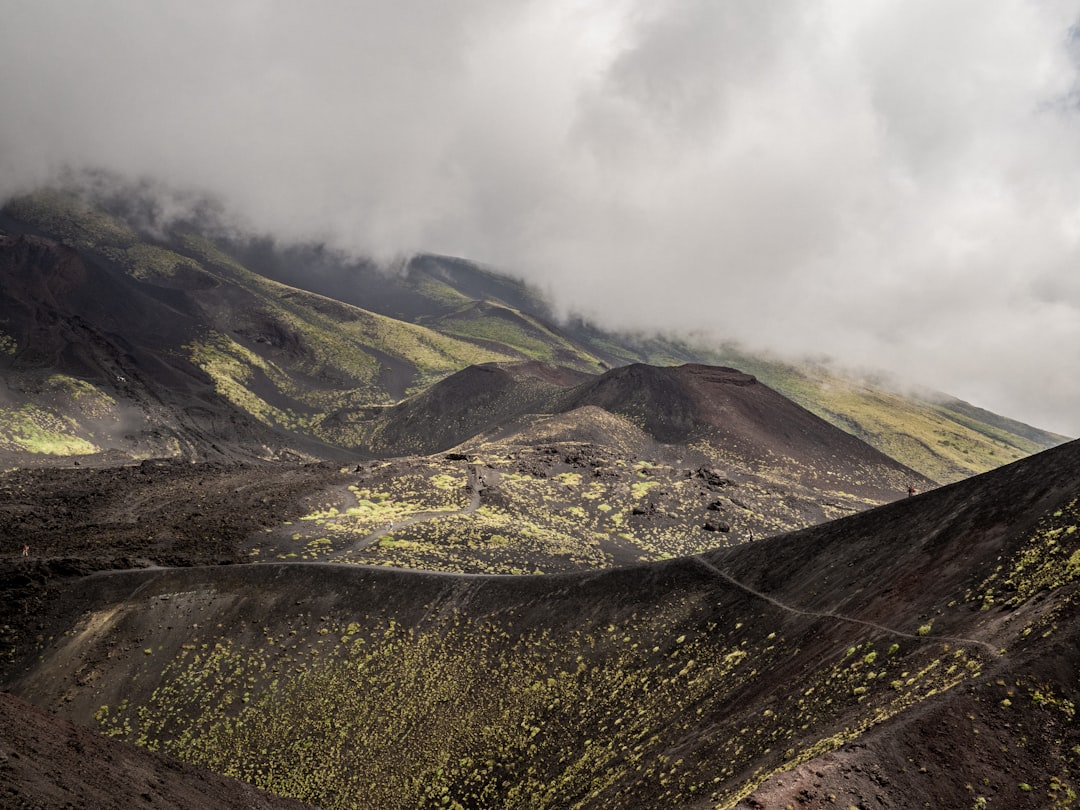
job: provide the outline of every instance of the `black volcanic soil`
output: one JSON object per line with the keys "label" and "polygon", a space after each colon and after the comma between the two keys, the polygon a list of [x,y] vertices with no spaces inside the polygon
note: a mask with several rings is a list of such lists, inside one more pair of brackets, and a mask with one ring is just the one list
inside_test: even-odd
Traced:
{"label": "black volcanic soil", "polygon": [[244,562],[243,543],[254,533],[308,512],[310,494],[355,478],[330,465],[215,463],[196,464],[170,460],[154,460],[120,467],[18,470],[0,476],[0,589],[6,597],[0,604],[0,659],[8,656],[19,638],[34,632],[35,610],[55,594],[65,580],[98,570],[158,566],[218,565]]}
{"label": "black volcanic soil", "polygon": [[156,807],[174,810],[207,810],[211,808],[235,808],[239,810],[301,810],[307,806],[297,801],[267,794],[245,783],[140,748],[109,739],[100,734],[48,714],[8,694],[0,692],[0,807],[24,810],[127,810],[138,807]]}
{"label": "black volcanic soil", "polygon": [[[357,762],[386,774],[417,766],[409,757],[434,747],[450,776],[425,770],[424,780],[450,779],[442,795],[490,795],[491,801],[462,806],[530,806],[513,786],[560,784],[560,792],[534,806],[739,807],[1036,808],[1066,805],[1077,784],[1080,731],[1072,720],[1079,697],[1080,590],[1073,560],[1079,559],[1080,444],[1075,443],[968,481],[803,532],[664,563],[594,573],[537,577],[457,576],[334,565],[267,564],[119,571],[72,579],[42,611],[39,650],[24,650],[3,681],[18,694],[87,724],[101,705],[153,706],[155,692],[195,650],[218,651],[240,675],[199,699],[250,690],[251,701],[293,719],[271,730],[270,742],[322,717],[330,696],[333,768],[352,779]],[[371,737],[404,716],[399,746],[371,744]],[[395,795],[396,807],[418,802],[374,785],[355,807]],[[291,673],[285,688],[260,679],[263,669]],[[494,733],[498,748],[470,749],[470,739]],[[278,700],[279,688],[308,702],[287,707]],[[501,715],[496,702],[507,701],[510,724],[500,731]],[[236,706],[250,725],[265,715]],[[496,766],[473,767],[473,756],[491,757]],[[359,665],[365,680],[349,681]]]}
{"label": "black volcanic soil", "polygon": [[0,559],[13,557],[28,543],[33,558],[79,558],[113,567],[108,561],[118,558],[162,565],[226,564],[243,561],[239,551],[242,541],[255,532],[304,513],[304,497],[313,490],[356,479],[340,467],[323,464],[299,464],[191,463],[173,460],[150,460],[135,465],[116,467],[19,470],[0,475],[0,537],[5,538]]}
{"label": "black volcanic soil", "polygon": [[657,441],[685,445],[705,440],[730,457],[747,460],[750,465],[796,477],[806,485],[832,489],[842,483],[847,490],[883,502],[906,480],[922,490],[934,483],[851,435],[844,432],[738,369],[691,364],[668,368],[636,364],[613,370],[568,392],[565,403],[573,407],[592,404],[632,419]]}

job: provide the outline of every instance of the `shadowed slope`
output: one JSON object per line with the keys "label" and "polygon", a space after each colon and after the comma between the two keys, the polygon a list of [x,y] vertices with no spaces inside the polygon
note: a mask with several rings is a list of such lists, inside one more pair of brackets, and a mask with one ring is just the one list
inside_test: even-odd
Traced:
{"label": "shadowed slope", "polygon": [[[175,455],[202,457],[269,455],[285,449],[286,443],[250,416],[216,395],[213,383],[177,350],[200,332],[191,301],[174,291],[141,284],[85,257],[74,249],[35,236],[0,237],[0,311],[5,349],[0,355],[5,390],[0,390],[0,405],[5,406],[0,425],[0,449],[10,457],[24,461],[36,454],[91,456],[96,453]],[[296,447],[313,446],[301,440]]]}
{"label": "shadowed slope", "polygon": [[[669,338],[609,334],[578,321],[555,324],[549,303],[524,283],[460,259],[419,255],[395,273],[363,260],[351,260],[318,245],[283,247],[266,238],[221,236],[227,230],[207,207],[187,222],[161,222],[162,210],[147,189],[100,182],[88,195],[47,191],[12,200],[0,212],[0,232],[48,237],[77,252],[92,284],[66,276],[57,290],[12,276],[11,288],[24,287],[20,302],[0,302],[0,361],[14,354],[33,361],[33,372],[8,377],[9,402],[0,401],[0,452],[13,451],[21,464],[109,450],[115,457],[256,455],[264,458],[298,450],[305,454],[334,455],[324,444],[362,449],[365,443],[389,448],[399,437],[383,438],[381,414],[364,409],[392,404],[469,365],[534,359],[595,373],[611,365],[639,361],[657,365],[704,361],[744,369],[822,417],[937,481],[949,481],[1017,458],[1063,439],[957,402],[904,396],[812,366],[794,367],[735,352],[696,347]],[[442,438],[466,439],[454,425],[437,425]],[[679,427],[659,420],[653,423],[658,438]]]}
{"label": "shadowed slope", "polygon": [[356,443],[367,452],[385,456],[434,453],[447,450],[479,434],[512,422],[524,414],[549,411],[559,391],[588,377],[583,373],[535,362],[516,364],[487,363],[468,367],[445,378],[419,393],[393,406],[340,412],[326,421],[325,427],[332,434],[336,431],[357,437]]}
{"label": "shadowed slope", "polygon": [[815,529],[671,562],[596,573],[529,578],[456,576],[320,565],[266,565],[100,574],[72,582],[41,617],[42,650],[9,669],[8,688],[41,706],[275,790],[329,807],[410,807],[429,802],[451,807],[771,806],[754,789],[809,793],[859,806],[969,808],[979,795],[1011,808],[1039,808],[1076,786],[1077,729],[1070,720],[1080,693],[1075,679],[1080,598],[1080,444],[1074,443],[988,474]]}
{"label": "shadowed slope", "polygon": [[99,734],[47,714],[7,694],[0,694],[0,725],[5,730],[0,740],[0,802],[4,807],[43,810],[55,808],[91,808],[95,810],[126,810],[141,806],[161,806],[176,810],[205,810],[209,808],[243,808],[247,810],[301,810],[308,805],[258,791],[249,785],[136,747],[109,740]]}
{"label": "shadowed slope", "polygon": [[836,428],[746,374],[734,369],[689,364],[668,369],[637,364],[609,371],[595,381],[582,384],[567,396],[563,406],[596,405],[629,418],[659,442],[693,445],[703,443],[715,448],[719,461],[736,460],[777,477],[788,478],[825,489],[843,489],[883,501],[890,500],[913,480],[924,487],[929,481],[856,438]]}

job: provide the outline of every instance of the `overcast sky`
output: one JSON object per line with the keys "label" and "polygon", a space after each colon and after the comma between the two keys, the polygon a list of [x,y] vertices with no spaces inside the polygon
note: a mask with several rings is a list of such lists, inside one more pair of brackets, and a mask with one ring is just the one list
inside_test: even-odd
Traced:
{"label": "overcast sky", "polygon": [[419,250],[464,256],[532,280],[559,304],[613,327],[693,330],[784,352],[828,355],[853,366],[880,368],[1038,426],[1080,437],[1080,47],[1072,27],[1080,20],[1080,0],[724,0],[453,0],[264,2],[0,0],[0,198],[47,181],[61,168],[98,167],[216,194],[251,224],[289,239],[320,238],[350,252],[388,257]]}

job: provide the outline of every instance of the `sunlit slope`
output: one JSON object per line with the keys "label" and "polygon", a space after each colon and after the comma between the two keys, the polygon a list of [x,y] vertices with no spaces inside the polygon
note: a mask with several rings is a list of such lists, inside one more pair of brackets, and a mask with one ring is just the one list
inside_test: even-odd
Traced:
{"label": "sunlit slope", "polygon": [[[154,350],[184,359],[210,377],[215,394],[270,428],[346,445],[356,445],[360,438],[343,431],[339,420],[324,426],[326,419],[344,409],[392,402],[462,368],[479,363],[527,359],[534,355],[597,369],[600,363],[571,348],[568,341],[527,315],[491,305],[493,316],[457,315],[453,329],[438,331],[284,285],[253,273],[204,236],[189,232],[172,233],[166,242],[153,243],[104,212],[63,194],[43,194],[17,200],[7,207],[5,222],[58,236],[81,254],[72,261],[93,263],[97,274],[110,276],[116,286],[141,290],[152,306],[109,309],[110,295],[95,308],[94,328],[119,332],[128,343],[153,344]],[[8,442],[33,451],[44,448],[92,449],[75,440],[92,431],[73,410],[51,416],[72,424],[59,432],[50,421],[23,408],[41,404],[17,402],[7,421]],[[50,367],[47,355],[32,359],[26,354],[28,338],[9,317],[2,348],[15,375],[28,371],[66,373],[72,369]],[[64,290],[51,318],[85,319],[79,291]],[[103,396],[113,396],[116,379],[104,378],[86,384],[104,386]]]}
{"label": "sunlit slope", "polygon": [[[565,340],[608,367],[633,364],[672,365],[700,362],[743,369],[823,418],[932,479],[942,482],[954,481],[1062,443],[1066,438],[1011,420],[948,397],[900,393],[884,384],[877,384],[812,363],[793,365],[744,351],[716,347],[658,335],[611,333],[580,319],[572,319],[558,327]],[[347,267],[309,249],[292,251],[298,263],[289,269],[263,255],[266,267],[274,268],[292,283],[364,301],[365,306],[422,322],[450,333],[490,339],[524,348],[532,343],[531,328],[511,321],[517,316],[532,319],[539,314],[548,325],[553,319],[549,304],[529,285],[460,259],[426,255],[415,257],[401,273],[387,278],[362,265]],[[532,352],[535,357],[560,363],[566,355],[544,349]],[[312,278],[300,274],[304,256],[321,271]],[[558,344],[546,344],[559,353]]]}
{"label": "sunlit slope", "polygon": [[[71,581],[37,619],[42,643],[8,668],[3,685],[15,695],[121,738],[327,808],[440,806],[466,808],[736,807],[755,791],[779,787],[836,796],[838,806],[969,808],[983,796],[1017,810],[1053,806],[1077,786],[1076,670],[1080,599],[1079,445],[1071,444],[990,473],[817,528],[668,562],[595,573],[541,577],[467,577],[344,566],[262,565],[104,573]],[[833,753],[845,755],[847,770],[831,766]]]}
{"label": "sunlit slope", "polygon": [[946,395],[899,393],[880,383],[844,376],[819,365],[808,364],[801,366],[728,350],[709,355],[746,370],[807,409],[930,478],[944,484],[994,468],[1067,441],[1066,437],[1044,431],[975,407]]}
{"label": "sunlit slope", "polygon": [[[525,283],[467,261],[443,256],[417,255],[393,271],[313,245],[281,247],[273,239],[239,237],[212,216],[195,216],[153,229],[143,225],[155,203],[132,190],[130,199],[92,205],[69,193],[44,192],[12,201],[0,215],[0,230],[36,232],[71,246],[156,301],[151,319],[186,321],[171,352],[209,375],[216,395],[271,430],[351,447],[367,445],[381,432],[381,417],[361,425],[362,408],[393,405],[470,364],[538,360],[589,373],[640,362],[663,366],[698,362],[739,367],[816,414],[934,480],[951,482],[1057,444],[1064,438],[998,416],[950,398],[897,393],[886,385],[860,380],[819,365],[779,363],[747,352],[694,344],[661,336],[614,334],[577,319],[559,323],[544,296]],[[15,397],[2,432],[8,446],[78,451],[109,444],[92,440],[93,427],[73,411],[43,413],[41,401]],[[95,322],[99,328],[123,335],[138,318],[130,310]],[[0,360],[25,350],[9,324],[0,324]],[[108,381],[75,373],[74,377],[116,399]],[[73,369],[37,364],[40,373],[72,376]],[[171,440],[146,451],[168,452]]]}

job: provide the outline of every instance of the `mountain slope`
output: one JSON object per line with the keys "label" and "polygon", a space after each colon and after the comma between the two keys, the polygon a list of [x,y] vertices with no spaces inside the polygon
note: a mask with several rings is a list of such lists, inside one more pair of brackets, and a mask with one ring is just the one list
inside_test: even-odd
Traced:
{"label": "mountain slope", "polygon": [[864,486],[877,476],[870,469],[889,469],[901,474],[877,480],[876,484],[897,493],[905,488],[904,477],[910,477],[912,472],[859,440],[839,430],[739,370],[690,364],[672,368],[659,368],[638,364],[617,369],[575,389],[567,399],[572,406],[596,405],[629,418],[660,442],[688,444],[703,440],[733,458],[751,459],[753,464],[791,476],[817,481],[830,477],[843,477],[854,490]]}
{"label": "mountain slope", "polygon": [[844,375],[823,365],[810,363],[801,366],[755,356],[731,348],[705,353],[711,362],[735,365],[753,374],[814,413],[935,480],[946,484],[1061,444],[1068,439],[989,412],[941,393],[901,393],[885,381]]}
{"label": "mountain slope", "polygon": [[31,620],[46,642],[6,667],[4,685],[33,704],[270,789],[327,807],[443,805],[450,807],[769,807],[775,801],[846,806],[967,808],[1068,806],[1080,778],[1074,710],[1080,691],[1075,676],[1080,635],[1080,443],[1073,443],[968,480],[803,532],[672,561],[595,573],[539,577],[469,577],[344,566],[282,564],[126,571],[69,579]]}
{"label": "mountain slope", "polygon": [[72,249],[37,237],[0,237],[0,270],[5,282],[0,291],[0,306],[7,349],[0,359],[5,387],[0,439],[11,456],[25,459],[29,454],[84,455],[99,453],[176,455],[208,453],[225,425],[235,446],[283,448],[271,433],[247,414],[223,401],[207,408],[213,389],[199,369],[176,353],[179,347],[197,334],[198,323],[182,297],[122,280]]}
{"label": "mountain slope", "polygon": [[[38,237],[0,237],[0,267],[11,280],[0,295],[11,351],[2,361],[12,401],[6,419],[8,458],[22,464],[36,450],[102,459],[178,455],[189,458],[301,458],[386,457],[443,452],[467,442],[509,439],[540,416],[592,407],[601,407],[644,429],[646,458],[622,452],[619,467],[635,478],[637,461],[664,461],[670,472],[709,466],[733,481],[731,515],[714,514],[699,520],[712,531],[727,534],[736,521],[747,535],[793,528],[892,499],[913,483],[921,489],[932,483],[899,466],[740,374],[689,366],[667,370],[635,365],[592,378],[582,371],[533,362],[471,365],[394,404],[375,404],[395,377],[404,386],[441,367],[499,353],[467,342],[260,278],[203,244],[190,241],[192,256],[171,268],[133,275],[129,266]],[[618,500],[670,516],[638,529],[600,520],[588,559],[596,558],[595,541],[616,559],[638,559],[642,532],[650,536],[647,555],[699,548],[705,537],[673,545],[668,532],[697,522],[678,493],[691,488],[653,473],[654,496],[631,486]],[[534,320],[512,313],[508,324],[534,327],[564,353],[572,350]],[[22,429],[27,413],[55,432],[34,434]],[[601,534],[611,531],[632,545],[616,550]],[[592,431],[592,452],[609,441]],[[712,497],[706,490],[700,489],[690,502]]]}
{"label": "mountain slope", "polygon": [[[112,274],[114,286],[137,282],[140,296],[150,295],[200,324],[196,334],[172,352],[186,357],[212,379],[216,394],[264,426],[315,442],[358,444],[363,434],[344,430],[353,420],[343,414],[362,406],[391,404],[470,364],[536,359],[592,373],[631,363],[731,365],[747,371],[813,412],[931,478],[946,483],[1062,442],[1062,438],[946,398],[904,395],[812,365],[793,366],[722,347],[695,346],[665,337],[614,335],[576,319],[558,326],[544,297],[523,283],[460,259],[420,254],[393,273],[314,245],[281,248],[269,238],[237,237],[204,207],[186,219],[163,222],[159,204],[143,188],[103,194],[84,196],[70,192],[44,192],[10,201],[0,213],[0,233],[48,236],[80,251],[83,261]],[[51,409],[34,396],[20,396],[5,417],[8,446],[19,448],[25,459],[45,453],[91,452],[101,444],[87,439],[96,430],[79,411]],[[162,440],[128,451],[147,456],[192,451],[168,426]],[[50,371],[115,396],[101,380],[68,374],[62,366]],[[14,337],[0,335],[0,353],[12,351]],[[41,379],[15,387],[41,387]]]}
{"label": "mountain slope", "polygon": [[0,795],[5,807],[38,808],[92,807],[96,810],[124,810],[143,805],[168,807],[172,810],[204,810],[208,807],[244,808],[248,810],[303,810],[307,805],[261,792],[240,781],[212,773],[139,748],[108,739],[98,733],[55,718],[8,694],[0,694],[0,721],[5,731],[0,743]]}

